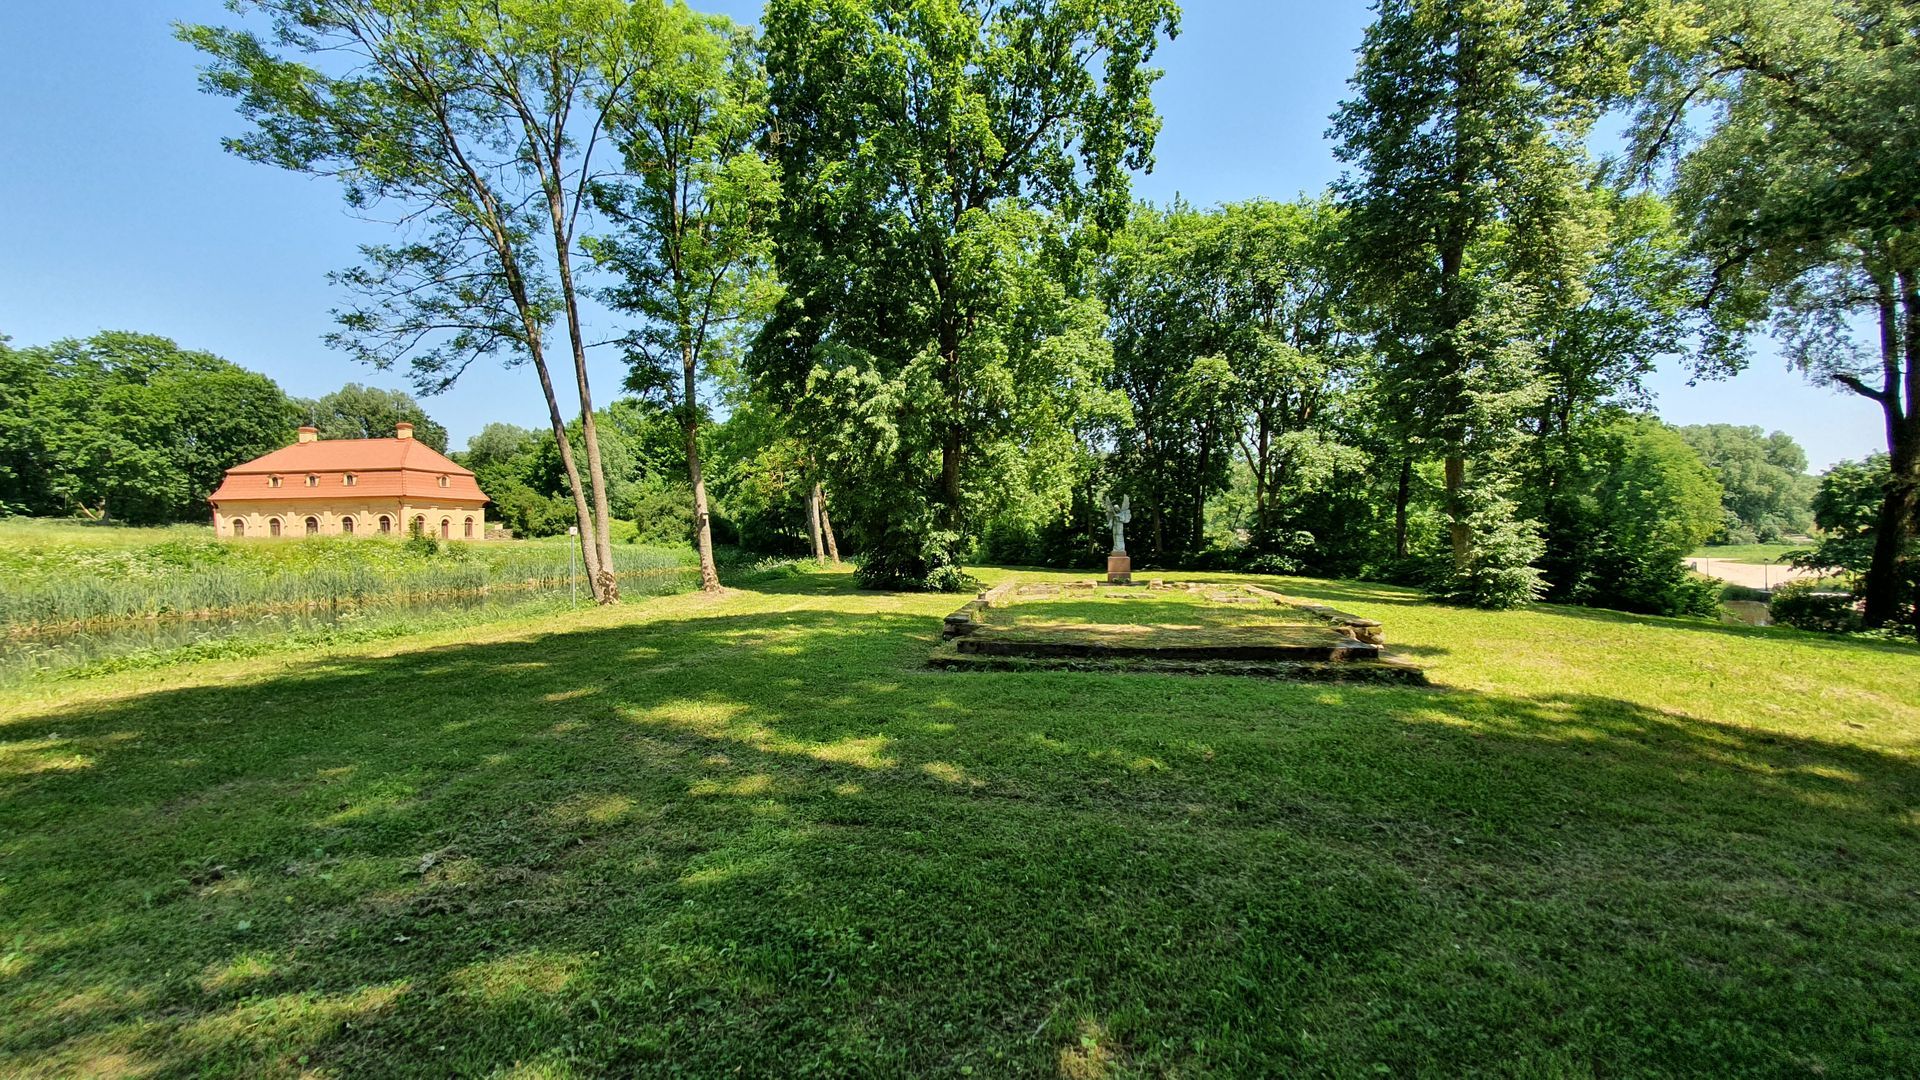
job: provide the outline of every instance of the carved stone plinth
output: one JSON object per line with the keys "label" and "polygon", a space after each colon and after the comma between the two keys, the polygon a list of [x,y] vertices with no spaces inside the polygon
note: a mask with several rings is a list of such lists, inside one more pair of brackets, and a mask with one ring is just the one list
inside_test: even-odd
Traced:
{"label": "carved stone plinth", "polygon": [[1123,553],[1114,553],[1109,555],[1107,563],[1107,579],[1110,584],[1131,584],[1131,557]]}

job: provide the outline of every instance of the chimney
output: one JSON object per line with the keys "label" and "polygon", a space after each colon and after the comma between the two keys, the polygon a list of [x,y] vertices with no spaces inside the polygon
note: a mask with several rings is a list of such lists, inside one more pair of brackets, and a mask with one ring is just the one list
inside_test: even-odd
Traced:
{"label": "chimney", "polygon": [[312,426],[300,426],[298,429],[298,442],[303,444],[317,441],[319,436],[317,428]]}
{"label": "chimney", "polygon": [[413,438],[413,425],[408,422],[401,422],[396,425],[396,438],[404,440],[409,440]]}

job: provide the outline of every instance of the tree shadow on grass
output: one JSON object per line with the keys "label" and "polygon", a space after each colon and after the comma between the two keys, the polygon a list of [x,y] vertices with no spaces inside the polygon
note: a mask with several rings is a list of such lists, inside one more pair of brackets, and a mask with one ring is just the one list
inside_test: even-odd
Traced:
{"label": "tree shadow on grass", "polygon": [[1521,697],[1207,678],[1061,673],[944,676],[921,669],[938,619],[820,607],[673,620],[375,657],[321,658],[257,680],[140,694],[0,724],[1,1067],[69,1072],[470,1074],[524,1067],[559,1074],[1049,1074],[1099,1063],[1150,1073],[1497,1072],[1523,1061],[1569,1072],[1897,1072],[1914,1061],[1920,883],[1913,819],[1920,774],[1907,756],[1693,720],[1598,696]]}

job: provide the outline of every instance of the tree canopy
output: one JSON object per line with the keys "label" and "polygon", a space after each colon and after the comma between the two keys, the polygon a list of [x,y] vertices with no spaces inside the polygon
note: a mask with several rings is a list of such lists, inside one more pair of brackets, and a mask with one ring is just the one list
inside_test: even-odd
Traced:
{"label": "tree canopy", "polygon": [[201,517],[207,513],[207,498],[229,467],[292,442],[298,414],[279,387],[269,379],[207,352],[181,349],[174,341],[153,335],[114,331],[17,350],[0,348],[5,377],[0,384],[0,504],[17,513],[75,513],[147,524]]}

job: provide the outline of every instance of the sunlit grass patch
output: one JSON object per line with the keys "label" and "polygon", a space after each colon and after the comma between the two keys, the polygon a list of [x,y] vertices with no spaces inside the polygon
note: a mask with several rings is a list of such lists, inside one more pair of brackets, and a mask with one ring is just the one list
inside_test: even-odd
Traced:
{"label": "sunlit grass patch", "polygon": [[0,691],[0,763],[88,759],[85,768],[0,768],[0,1075],[793,1075],[1064,1076],[1437,1075],[1904,1075],[1920,1056],[1920,758],[1920,649],[1554,607],[1498,614],[1440,607],[1393,587],[1286,580],[1277,589],[1378,619],[1434,673],[1434,689],[1050,670],[949,677],[922,668],[952,598],[852,592],[839,575],[792,574],[775,591],[677,597],[318,650]]}

